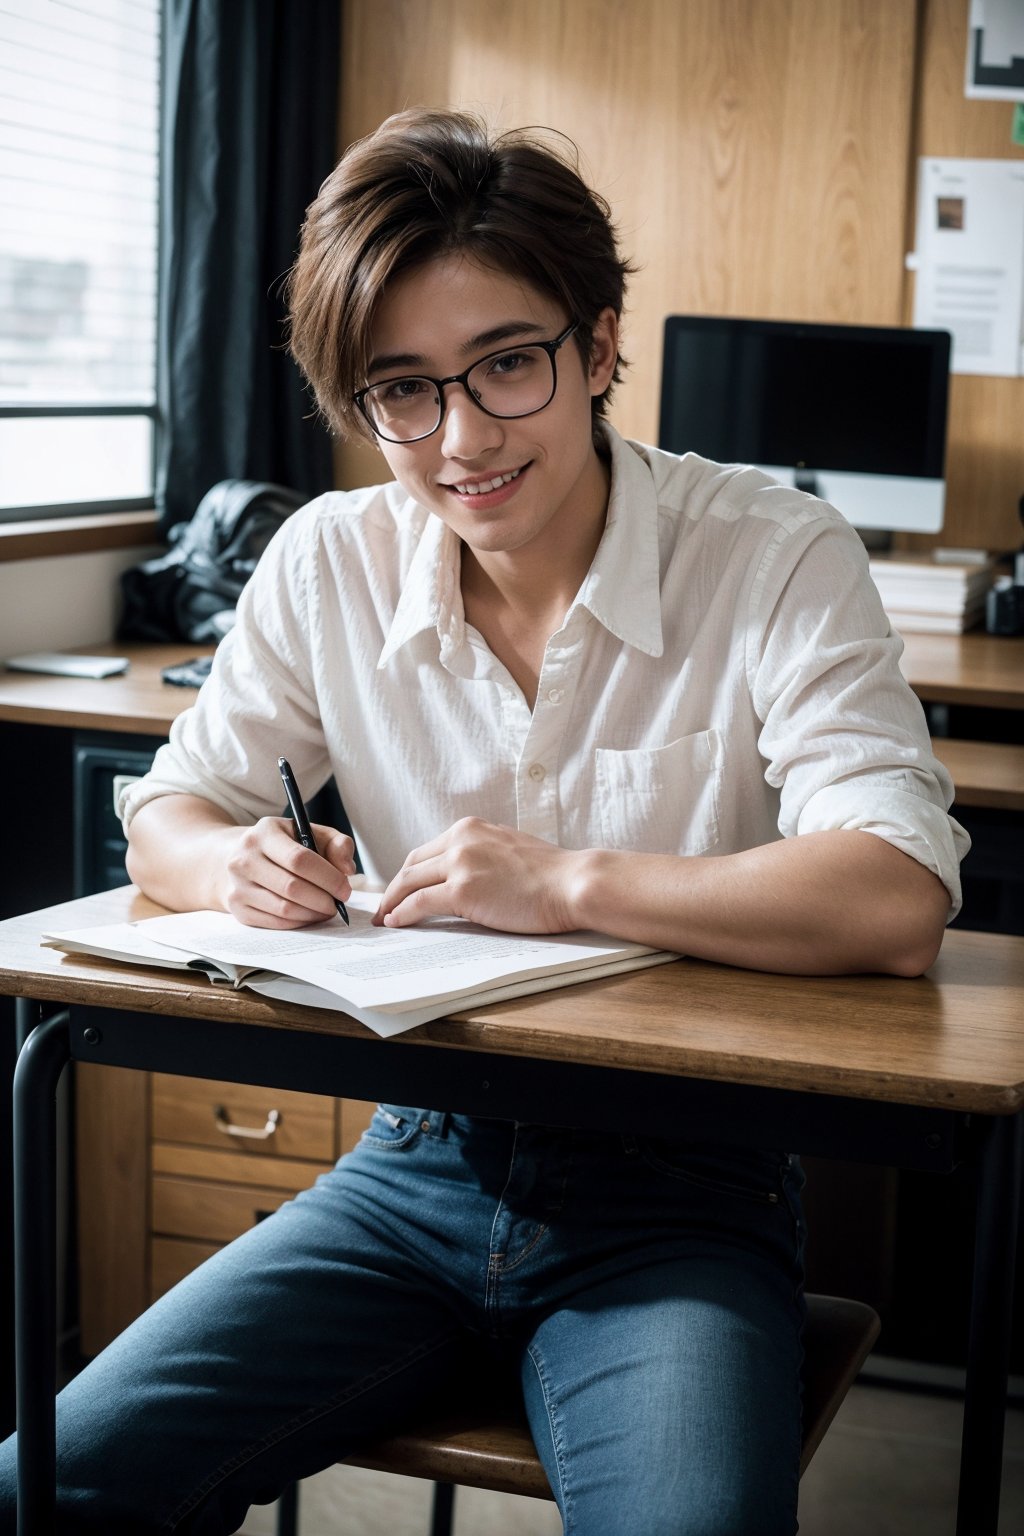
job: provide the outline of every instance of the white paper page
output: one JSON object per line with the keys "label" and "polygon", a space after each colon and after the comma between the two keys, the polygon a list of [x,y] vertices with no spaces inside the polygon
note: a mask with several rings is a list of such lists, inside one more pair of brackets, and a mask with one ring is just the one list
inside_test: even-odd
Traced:
{"label": "white paper page", "polygon": [[913,323],[916,328],[949,330],[953,337],[951,369],[953,373],[1015,376],[1021,369],[1022,311],[1024,304],[1024,163],[1019,161],[923,158],[920,162],[916,238],[916,272]]}
{"label": "white paper page", "polygon": [[437,1000],[421,1007],[412,1007],[399,1012],[377,1009],[359,1008],[307,982],[286,976],[258,976],[247,982],[247,989],[274,999],[346,1013],[385,1038],[470,1006],[474,1008],[624,972],[670,962],[679,957],[673,953],[659,951],[615,959],[590,967],[582,974],[576,970],[556,977],[541,977],[473,992],[471,999]]}
{"label": "white paper page", "polygon": [[158,942],[240,966],[281,972],[320,987],[359,1007],[398,1011],[411,1006],[473,994],[487,987],[570,969],[581,970],[609,959],[652,954],[650,947],[625,943],[594,933],[542,936],[507,934],[455,920],[429,923],[406,929],[374,928],[369,917],[379,904],[377,895],[356,891],[347,904],[352,924],[347,929],[338,917],[310,928],[290,932],[250,928],[223,913],[177,914],[145,920],[137,926]]}
{"label": "white paper page", "polygon": [[105,925],[44,935],[43,945],[70,953],[86,953],[118,960],[133,960],[172,969],[191,969],[189,958],[178,948],[171,948],[140,932],[137,924],[125,924]]}

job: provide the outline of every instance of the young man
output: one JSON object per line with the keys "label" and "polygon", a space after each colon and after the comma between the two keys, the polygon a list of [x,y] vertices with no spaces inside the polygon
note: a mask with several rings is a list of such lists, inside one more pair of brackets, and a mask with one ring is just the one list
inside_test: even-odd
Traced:
{"label": "young man", "polygon": [[[289,927],[326,919],[351,890],[353,843],[334,828],[316,827],[322,857],[300,847],[282,816],[277,756],[287,754],[306,793],[334,774],[387,925],[454,913],[499,928],[544,932],[589,928],[732,964],[803,974],[879,970],[913,976],[931,964],[956,902],[963,835],[947,815],[952,786],[934,759],[856,536],[834,510],[751,471],[627,444],[603,420],[617,374],[624,275],[605,206],[558,152],[527,134],[493,139],[470,117],[422,110],[399,115],[349,151],[310,209],[292,282],[293,348],[335,428],[372,434],[394,479],[377,489],[326,496],[291,519],[263,558],[201,696],[124,803],[131,877],[169,907],[220,907],[255,925]],[[328,1464],[447,1385],[466,1346],[518,1371],[538,1448],[571,1536],[770,1536],[796,1529],[801,1309],[800,1169],[791,1155],[571,1130],[496,1122],[389,1104],[337,1170],[187,1278],[65,1391],[59,1407],[62,1531],[228,1532],[290,1480]],[[5,1530],[10,1529],[11,1444],[1,1452]]]}

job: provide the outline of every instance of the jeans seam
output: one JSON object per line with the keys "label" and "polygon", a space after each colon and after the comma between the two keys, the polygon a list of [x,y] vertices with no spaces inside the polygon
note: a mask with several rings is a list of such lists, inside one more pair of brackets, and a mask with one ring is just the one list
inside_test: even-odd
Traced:
{"label": "jeans seam", "polygon": [[513,1133],[513,1140],[503,1187],[494,1211],[488,1245],[484,1300],[484,1314],[493,1333],[500,1325],[502,1262],[504,1254],[497,1251],[494,1246],[499,1220],[505,1209],[504,1201],[510,1186],[515,1167],[521,1129],[517,1123]]}
{"label": "jeans seam", "polygon": [[573,1494],[567,1485],[565,1449],[558,1413],[548,1382],[540,1352],[534,1343],[527,1348],[527,1354],[533,1365],[540,1385],[545,1407],[558,1484],[559,1497],[557,1501],[562,1513],[564,1525],[563,1536],[571,1536],[573,1520]]}
{"label": "jeans seam", "polygon": [[281,1443],[291,1435],[333,1412],[339,1407],[397,1375],[431,1353],[440,1349],[458,1334],[456,1330],[439,1338],[355,1384],[324,1403],[295,1415],[275,1431],[248,1445],[218,1467],[185,1499],[178,1504],[160,1528],[172,1534],[191,1512],[230,1475],[265,1451]]}
{"label": "jeans seam", "polygon": [[509,1262],[505,1262],[507,1255],[503,1253],[493,1253],[490,1257],[493,1268],[498,1275],[510,1275],[526,1260],[530,1257],[538,1244],[548,1233],[550,1229],[549,1225],[545,1223],[539,1226],[524,1248]]}

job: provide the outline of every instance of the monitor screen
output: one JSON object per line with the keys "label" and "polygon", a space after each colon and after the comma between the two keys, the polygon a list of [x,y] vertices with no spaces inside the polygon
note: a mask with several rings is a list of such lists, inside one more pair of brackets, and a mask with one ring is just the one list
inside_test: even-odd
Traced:
{"label": "monitor screen", "polygon": [[720,462],[755,464],[784,483],[795,484],[829,500],[857,527],[934,533],[942,527],[950,344],[948,332],[693,316],[669,316],[665,328],[659,445],[675,452],[693,451]]}

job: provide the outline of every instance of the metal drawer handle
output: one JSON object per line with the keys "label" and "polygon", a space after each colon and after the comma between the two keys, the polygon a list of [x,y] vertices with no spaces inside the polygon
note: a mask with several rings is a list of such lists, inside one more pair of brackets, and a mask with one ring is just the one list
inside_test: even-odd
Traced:
{"label": "metal drawer handle", "polygon": [[215,1123],[218,1129],[229,1136],[257,1140],[266,1140],[276,1133],[281,1117],[277,1110],[269,1110],[265,1126],[261,1129],[232,1124],[223,1105],[217,1105],[214,1110]]}

